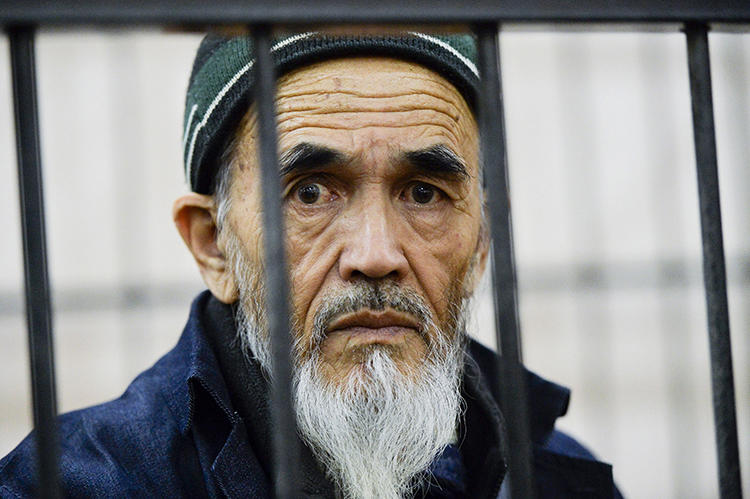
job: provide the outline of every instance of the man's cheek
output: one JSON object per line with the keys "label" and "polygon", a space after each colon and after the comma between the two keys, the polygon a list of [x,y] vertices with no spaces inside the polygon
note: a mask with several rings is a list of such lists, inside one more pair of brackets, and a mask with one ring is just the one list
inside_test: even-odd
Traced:
{"label": "man's cheek", "polygon": [[233,207],[229,214],[230,226],[228,229],[235,233],[237,240],[241,242],[242,250],[250,263],[259,264],[263,261],[264,250],[263,243],[263,234],[261,214],[257,211],[249,210],[245,208],[235,208]]}
{"label": "man's cheek", "polygon": [[291,272],[290,279],[292,306],[292,312],[294,316],[294,320],[298,327],[297,334],[307,338],[311,333],[317,302],[316,298],[317,292],[320,288],[319,279],[315,279],[310,275],[313,269],[298,266]]}

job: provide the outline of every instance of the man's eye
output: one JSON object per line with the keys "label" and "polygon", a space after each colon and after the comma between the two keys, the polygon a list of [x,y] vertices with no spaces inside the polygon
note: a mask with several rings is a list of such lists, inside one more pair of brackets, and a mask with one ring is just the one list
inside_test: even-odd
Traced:
{"label": "man's eye", "polygon": [[300,201],[306,204],[312,204],[316,203],[319,199],[321,194],[320,185],[313,183],[309,184],[305,184],[301,186],[297,189],[297,195]]}
{"label": "man's eye", "polygon": [[414,201],[419,204],[427,204],[435,198],[436,194],[436,188],[428,184],[418,183],[411,187],[411,195]]}

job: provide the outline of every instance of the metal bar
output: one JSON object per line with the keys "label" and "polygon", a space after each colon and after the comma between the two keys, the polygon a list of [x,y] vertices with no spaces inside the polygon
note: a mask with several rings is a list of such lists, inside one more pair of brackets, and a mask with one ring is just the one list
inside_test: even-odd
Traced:
{"label": "metal bar", "polygon": [[363,0],[344,2],[337,0],[318,0],[314,9],[299,8],[299,3],[292,0],[215,0],[208,2],[201,0],[186,0],[167,2],[159,0],[142,0],[135,2],[116,0],[5,0],[0,11],[0,26],[22,23],[53,24],[152,24],[205,25],[240,23],[291,23],[414,22],[441,23],[504,22],[581,23],[602,22],[649,23],[682,23],[688,21],[711,23],[750,23],[750,3],[743,0],[641,0],[622,1],[602,0],[578,0],[574,2],[563,2],[552,0],[468,0],[461,2],[446,0],[413,0],[406,2],[399,0],[382,0],[378,2]]}
{"label": "metal bar", "polygon": [[506,424],[507,443],[510,477],[510,491],[513,498],[534,498],[534,488],[525,375],[521,359],[521,348],[517,301],[517,286],[514,257],[507,160],[498,35],[498,24],[483,24],[478,27],[481,86],[479,111],[482,156],[493,239],[492,245],[497,345],[501,353],[500,366],[501,407]]}
{"label": "metal bar", "polygon": [[715,135],[707,29],[706,25],[687,24],[686,32],[698,182],[703,254],[703,266],[709,337],[714,418],[716,437],[720,494],[722,498],[738,498],[742,496],[740,474],[733,375],[725,269]]}
{"label": "metal bar", "polygon": [[275,74],[270,52],[270,28],[265,25],[255,25],[251,28],[256,60],[255,101],[258,116],[259,152],[263,186],[262,205],[264,229],[263,235],[264,241],[267,300],[267,313],[273,358],[273,376],[271,400],[271,407],[274,426],[273,442],[274,454],[274,481],[277,498],[298,498],[297,488],[300,482],[297,478],[300,451],[292,398],[291,329],[289,299],[289,287],[286,271],[284,233],[277,151],[277,135],[275,105]]}
{"label": "metal bar", "polygon": [[37,456],[38,488],[39,496],[47,498],[59,497],[59,479],[58,475],[59,445],[56,424],[56,399],[49,282],[48,276],[38,118],[34,50],[34,28],[25,27],[11,29],[9,33],[12,71],[21,212],[23,239],[26,303],[33,404]]}

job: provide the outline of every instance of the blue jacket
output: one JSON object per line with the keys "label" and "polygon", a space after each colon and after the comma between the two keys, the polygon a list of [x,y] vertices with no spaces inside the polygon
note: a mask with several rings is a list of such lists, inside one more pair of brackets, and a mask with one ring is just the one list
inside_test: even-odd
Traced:
{"label": "blue jacket", "polygon": [[[251,391],[250,407],[236,408],[244,402],[232,396],[222,370],[227,371],[210,339],[212,329],[234,330],[231,309],[204,292],[193,302],[189,320],[177,345],[151,368],[137,377],[119,399],[59,416],[62,485],[67,497],[271,497],[272,492],[266,384],[256,364],[241,385]],[[528,380],[535,473],[539,497],[620,497],[613,484],[611,466],[596,461],[588,451],[571,438],[554,429],[555,420],[566,413],[570,391],[529,373]],[[497,406],[496,355],[476,342],[470,342],[462,390],[467,406],[458,449],[465,473],[461,478],[462,493],[468,497],[498,497],[506,468],[502,450],[502,420]],[[0,497],[34,497],[35,469],[34,432],[0,462]],[[332,490],[306,450],[307,458],[302,460],[304,497],[331,497]]]}

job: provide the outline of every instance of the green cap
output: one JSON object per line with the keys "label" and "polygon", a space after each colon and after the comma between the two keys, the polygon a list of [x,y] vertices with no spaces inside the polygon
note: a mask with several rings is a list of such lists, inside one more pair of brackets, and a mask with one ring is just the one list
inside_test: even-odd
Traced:
{"label": "green cap", "polygon": [[[254,62],[252,43],[248,37],[227,37],[211,34],[204,38],[197,52],[189,82],[185,107],[183,149],[186,179],[194,192],[210,194],[221,154],[231,140],[239,123],[249,107],[254,76]],[[348,35],[338,36],[313,32],[290,35],[274,39],[270,53],[278,76],[325,59],[359,56],[384,56],[412,61],[435,71],[452,83],[464,97],[471,108],[475,107],[479,81],[476,42],[472,35],[464,34],[439,35],[414,32],[383,36]]]}

